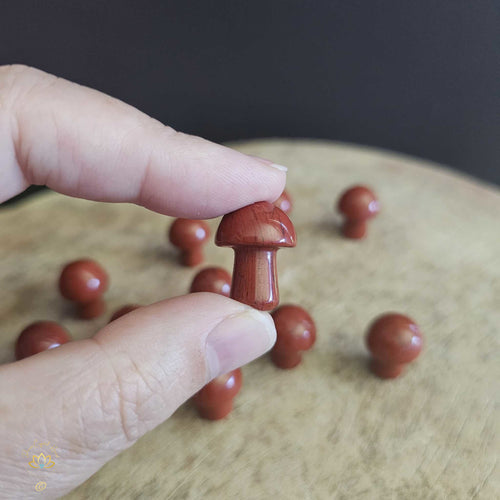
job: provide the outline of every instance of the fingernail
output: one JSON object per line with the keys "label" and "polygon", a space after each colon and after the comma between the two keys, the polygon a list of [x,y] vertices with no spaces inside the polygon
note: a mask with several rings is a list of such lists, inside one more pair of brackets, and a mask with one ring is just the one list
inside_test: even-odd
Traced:
{"label": "fingernail", "polygon": [[279,164],[273,163],[270,166],[284,172],[287,172],[288,170],[289,169],[285,166]]}
{"label": "fingernail", "polygon": [[228,317],[216,326],[207,337],[206,352],[209,379],[211,379],[220,374],[226,373],[249,362],[265,353],[274,345],[276,338],[275,326],[270,314],[249,308],[240,313]]}
{"label": "fingernail", "polygon": [[289,171],[287,167],[279,164],[274,163],[270,160],[256,156],[252,155],[248,155],[255,159],[259,161],[265,165],[268,166],[275,168],[281,171],[285,172]]}

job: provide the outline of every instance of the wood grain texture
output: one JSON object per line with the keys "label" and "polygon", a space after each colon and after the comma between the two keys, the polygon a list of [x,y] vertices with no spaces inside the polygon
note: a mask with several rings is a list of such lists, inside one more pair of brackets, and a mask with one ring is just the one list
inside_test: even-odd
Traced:
{"label": "wood grain texture", "polygon": [[[318,141],[255,141],[235,145],[244,152],[265,157],[289,167],[288,189],[295,202],[291,218],[297,232],[298,247],[281,252],[278,261],[281,303],[296,303],[308,309],[317,324],[317,343],[296,370],[284,371],[274,367],[267,356],[243,368],[244,384],[229,418],[221,423],[200,420],[191,404],[184,405],[167,421],[112,461],[66,498],[71,499],[351,499],[491,499],[500,497],[498,458],[499,448],[499,409],[500,241],[498,227],[500,196],[497,189],[478,184],[435,165],[384,152]],[[109,313],[125,303],[145,304],[186,292],[197,269],[182,268],[177,262],[177,252],[165,242],[165,231],[171,220],[132,205],[99,204],[55,195],[47,195],[0,212],[0,315],[3,325],[0,343],[0,362],[13,361],[15,337],[27,323],[40,319],[58,320],[77,338],[88,337],[107,322],[110,315],[88,322],[71,318],[71,308],[59,297],[56,286],[61,265],[86,255],[102,263],[110,275]],[[397,311],[415,318],[425,335],[425,350],[402,378],[383,382],[368,373],[364,331],[373,318],[386,311]],[[348,186],[360,183],[373,187],[381,203],[381,214],[371,222],[367,239],[360,242],[340,237],[337,226],[341,219],[332,212],[337,196]],[[233,251],[207,244],[206,264],[232,268]],[[209,221],[213,235],[219,221]]]}

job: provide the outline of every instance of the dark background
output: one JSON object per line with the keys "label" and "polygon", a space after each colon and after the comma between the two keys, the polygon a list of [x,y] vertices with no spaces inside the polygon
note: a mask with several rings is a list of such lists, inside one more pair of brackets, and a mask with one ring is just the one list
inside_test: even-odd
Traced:
{"label": "dark background", "polygon": [[0,0],[0,63],[25,63],[106,92],[127,102],[179,130],[203,136],[216,141],[258,137],[318,137],[373,145],[439,161],[491,182],[500,183],[500,1],[474,0],[298,1],[294,0],[242,1],[149,1],[111,0],[100,2]]}

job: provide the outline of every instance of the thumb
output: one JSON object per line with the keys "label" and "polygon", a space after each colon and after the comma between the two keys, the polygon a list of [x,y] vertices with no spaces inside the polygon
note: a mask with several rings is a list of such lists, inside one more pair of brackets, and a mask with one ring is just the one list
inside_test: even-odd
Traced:
{"label": "thumb", "polygon": [[[0,497],[11,498],[42,498],[62,495],[77,486],[118,453],[132,445],[138,438],[165,420],[186,400],[212,378],[244,364],[261,355],[274,344],[276,332],[270,315],[219,295],[200,293],[168,300],[136,310],[109,324],[91,339],[72,342],[14,363],[0,367],[0,387],[10,387],[16,390],[3,391],[0,409],[2,416],[0,423],[0,463],[5,464],[0,473]],[[36,440],[48,440],[58,451],[57,465],[50,470],[50,479],[44,492],[36,492],[32,487],[37,481],[27,473],[26,457],[23,453]]]}

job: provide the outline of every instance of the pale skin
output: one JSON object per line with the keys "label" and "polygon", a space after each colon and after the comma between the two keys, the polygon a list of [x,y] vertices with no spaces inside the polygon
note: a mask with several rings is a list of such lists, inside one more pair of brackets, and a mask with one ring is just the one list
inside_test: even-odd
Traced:
{"label": "pale skin", "polygon": [[[273,346],[276,334],[271,317],[223,296],[201,293],[165,300],[135,311],[111,323],[90,339],[73,342],[19,361],[0,366],[0,498],[55,498],[72,490],[115,456],[162,422],[212,378],[242,365],[261,355]],[[20,193],[32,184],[45,185],[66,195],[101,201],[135,203],[165,215],[199,218],[215,217],[257,201],[278,199],[285,185],[285,170],[269,161],[249,156],[199,138],[177,132],[122,102],[95,91],[24,66],[0,66],[0,203]],[[57,464],[47,472],[47,489],[41,492],[35,492],[24,452],[35,440],[48,441],[57,448]]]}

